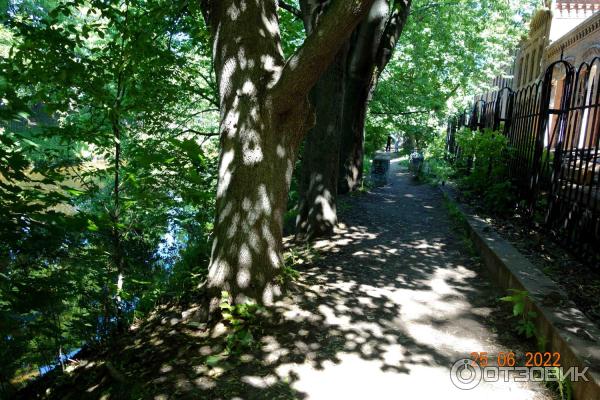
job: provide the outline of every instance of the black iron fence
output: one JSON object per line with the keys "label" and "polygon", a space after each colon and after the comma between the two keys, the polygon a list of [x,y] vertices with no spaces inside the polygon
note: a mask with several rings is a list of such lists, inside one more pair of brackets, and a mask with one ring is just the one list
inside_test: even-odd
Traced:
{"label": "black iron fence", "polygon": [[600,126],[600,58],[596,58],[590,63],[583,63],[577,69],[565,61],[557,61],[549,66],[541,80],[527,87],[514,91],[506,87],[496,92],[478,98],[471,110],[451,119],[447,131],[447,149],[452,159],[461,158],[461,151],[456,141],[456,132],[466,126],[474,131],[489,129],[502,132],[507,138],[509,149],[508,175],[517,190],[520,205],[528,215],[533,216],[536,212],[542,214],[548,227],[567,245],[582,255],[597,262],[600,254],[600,156],[599,152]]}

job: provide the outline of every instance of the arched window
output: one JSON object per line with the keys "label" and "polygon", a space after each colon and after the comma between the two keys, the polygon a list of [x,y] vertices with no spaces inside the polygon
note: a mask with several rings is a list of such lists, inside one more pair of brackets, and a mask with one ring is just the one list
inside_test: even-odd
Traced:
{"label": "arched window", "polygon": [[541,72],[543,57],[543,46],[540,44],[538,51],[539,63],[538,61],[537,70],[536,76],[539,77],[542,71]]}
{"label": "arched window", "polygon": [[518,61],[518,74],[516,77],[515,87],[518,88],[520,87],[521,83],[523,80],[522,76],[523,68],[523,57],[520,57]]}
{"label": "arched window", "polygon": [[522,83],[521,81],[522,86],[526,86],[528,84],[529,80],[528,75],[530,60],[529,54],[528,53],[525,57],[525,61],[523,71],[523,76]]}
{"label": "arched window", "polygon": [[[558,63],[553,67],[552,74],[552,86],[549,105],[550,109],[556,110],[560,109],[563,96],[564,87],[566,75],[566,69],[562,63]],[[545,138],[545,146],[550,145],[553,149],[556,145],[558,140],[559,131],[558,133],[558,114],[552,112],[548,120]]]}
{"label": "arched window", "polygon": [[600,56],[600,45],[596,44],[595,44],[586,49],[586,50],[583,54],[583,61],[590,63],[594,57],[596,57]]}
{"label": "arched window", "polygon": [[535,66],[537,57],[537,50],[534,50],[532,54],[532,56],[530,62],[529,78],[528,81],[532,81],[536,79],[535,78],[534,73],[536,69]]}

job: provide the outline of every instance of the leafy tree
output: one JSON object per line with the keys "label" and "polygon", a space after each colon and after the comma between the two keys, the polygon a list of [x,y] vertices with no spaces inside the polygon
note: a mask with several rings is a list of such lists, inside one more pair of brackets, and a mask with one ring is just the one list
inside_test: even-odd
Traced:
{"label": "leafy tree", "polygon": [[[201,293],[217,300],[226,289],[235,303],[248,298],[267,302],[278,292],[282,277],[281,243],[283,219],[294,167],[301,164],[305,171],[299,182],[306,203],[301,221],[318,221],[327,208],[311,212],[321,195],[334,212],[332,219],[305,228],[308,235],[333,227],[341,143],[362,149],[362,125],[366,124],[366,150],[374,149],[391,128],[424,143],[433,135],[436,117],[450,111],[464,94],[455,84],[478,86],[492,70],[485,68],[505,50],[501,42],[489,61],[482,55],[485,50],[482,19],[494,17],[495,1],[469,11],[474,2],[460,2],[460,24],[450,19],[453,3],[416,3],[397,52],[389,61],[400,31],[409,3],[397,1],[286,1],[242,2],[218,0],[170,2],[166,0],[18,0],[1,3],[0,50],[0,390],[10,393],[12,376],[58,361],[58,357],[87,344],[107,345],[117,332],[167,299],[196,301]],[[310,130],[301,162],[296,159],[303,137]],[[365,107],[378,81],[370,114]],[[428,56],[430,47],[445,56]],[[463,51],[469,55],[462,66],[460,57]],[[355,136],[343,140],[342,131]]]}
{"label": "leafy tree", "polygon": [[60,350],[65,353],[87,342],[107,339],[115,329],[122,329],[135,318],[151,310],[163,295],[183,297],[183,289],[191,291],[206,274],[214,199],[217,113],[215,106],[215,86],[208,49],[208,36],[200,15],[189,10],[185,4],[162,1],[80,1],[46,3],[13,2],[3,33],[8,45],[2,49],[0,89],[2,126],[0,137],[0,273],[0,314],[4,352],[1,378],[6,382],[16,369],[54,362]]}
{"label": "leafy tree", "polygon": [[423,147],[433,139],[440,125],[444,125],[446,118],[470,102],[474,93],[480,93],[489,89],[493,78],[500,75],[506,75],[512,61],[512,55],[521,35],[525,30],[525,22],[534,2],[476,1],[455,1],[431,2],[415,1],[406,28],[399,40],[396,51],[380,80],[371,103],[367,126],[367,140],[372,148],[380,148],[389,132],[399,132],[404,138],[408,148]]}

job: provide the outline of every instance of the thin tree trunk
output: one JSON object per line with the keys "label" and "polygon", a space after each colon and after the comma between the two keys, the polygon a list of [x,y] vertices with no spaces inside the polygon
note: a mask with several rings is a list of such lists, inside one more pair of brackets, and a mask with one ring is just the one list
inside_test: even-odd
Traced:
{"label": "thin tree trunk", "polygon": [[340,175],[338,183],[338,193],[343,194],[356,190],[360,187],[363,176],[364,140],[364,132],[369,95],[371,88],[371,80],[350,78],[346,83],[345,88],[345,93],[343,115],[345,115],[342,125],[340,156]]}
{"label": "thin tree trunk", "polygon": [[410,10],[411,0],[403,0],[395,2],[395,8],[390,12],[388,0],[378,0],[373,4],[370,14],[360,25],[353,37],[351,50],[348,62],[348,69],[344,103],[344,119],[342,130],[342,145],[340,151],[340,173],[338,191],[341,194],[353,191],[360,187],[363,177],[364,139],[364,131],[369,101],[378,81],[379,77],[391,58],[397,41],[405,25]]}
{"label": "thin tree trunk", "polygon": [[344,76],[347,49],[345,46],[311,92],[311,103],[316,109],[316,125],[307,135],[303,151],[302,166],[299,189],[300,196],[299,211],[296,223],[296,237],[306,240],[310,240],[314,238],[331,234],[337,222],[336,199],[341,135],[342,113],[344,97]]}
{"label": "thin tree trunk", "polygon": [[114,173],[113,204],[114,208],[112,218],[113,225],[112,230],[113,252],[113,263],[117,278],[115,282],[116,290],[114,300],[113,299],[116,322],[116,328],[119,333],[125,329],[121,304],[121,298],[120,296],[122,289],[124,277],[124,261],[120,228],[121,211],[120,206],[121,195],[120,191],[121,142],[122,138],[121,126],[119,121],[118,110],[120,106],[121,90],[122,81],[119,77],[117,98],[112,115],[112,127],[115,146]]}

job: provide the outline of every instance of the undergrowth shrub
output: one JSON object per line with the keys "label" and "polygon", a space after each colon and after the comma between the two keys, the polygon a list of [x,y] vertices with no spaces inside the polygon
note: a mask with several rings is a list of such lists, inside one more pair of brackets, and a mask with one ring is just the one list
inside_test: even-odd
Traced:
{"label": "undergrowth shrub", "polygon": [[437,183],[447,181],[453,174],[453,169],[447,158],[446,143],[446,137],[442,135],[437,135],[426,149],[425,154],[426,165],[425,170],[427,175],[426,177]]}
{"label": "undergrowth shrub", "polygon": [[250,302],[238,304],[232,304],[230,294],[226,291],[222,291],[221,296],[221,300],[219,305],[224,322],[230,327],[230,332],[226,338],[226,350],[227,354],[239,354],[251,348],[255,343],[255,336],[254,332],[260,329],[260,321],[259,316],[260,312],[264,310],[260,305]]}
{"label": "undergrowth shrub", "polygon": [[487,129],[483,131],[472,131],[468,128],[464,128],[456,133],[456,141],[460,149],[460,155],[455,164],[455,169],[459,176],[459,184],[467,195],[479,197],[487,208],[498,213],[505,213],[513,208],[516,199],[513,187],[508,177],[508,162],[511,150],[508,145],[507,139],[503,134]]}

